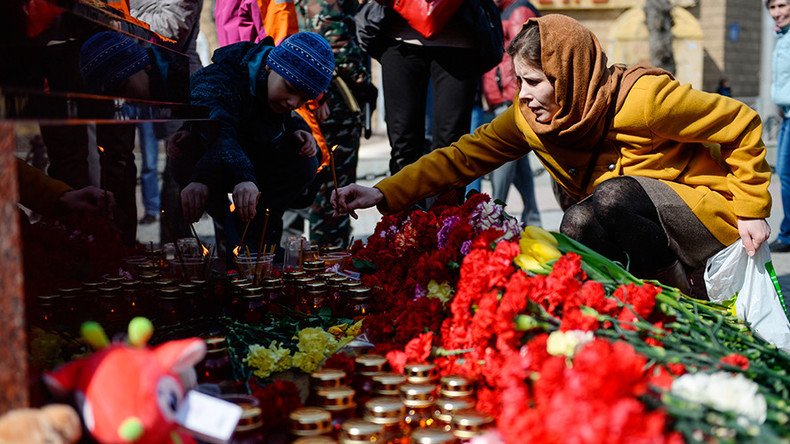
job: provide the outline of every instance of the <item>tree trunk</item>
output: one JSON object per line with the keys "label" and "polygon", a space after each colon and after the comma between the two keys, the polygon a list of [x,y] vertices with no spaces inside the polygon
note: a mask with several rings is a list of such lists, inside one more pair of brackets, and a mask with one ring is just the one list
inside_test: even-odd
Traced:
{"label": "tree trunk", "polygon": [[674,74],[676,70],[676,66],[672,49],[672,34],[673,20],[671,14],[672,4],[670,0],[646,0],[644,9],[649,36],[649,44],[651,64],[657,67],[662,68]]}

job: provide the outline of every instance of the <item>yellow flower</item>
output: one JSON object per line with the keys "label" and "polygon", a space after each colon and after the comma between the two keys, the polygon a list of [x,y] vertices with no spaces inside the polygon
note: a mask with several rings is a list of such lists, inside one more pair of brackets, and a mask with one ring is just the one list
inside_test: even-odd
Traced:
{"label": "yellow flower", "polygon": [[286,370],[292,368],[292,360],[289,349],[281,347],[275,340],[267,348],[259,345],[250,345],[248,354],[243,361],[254,369],[254,374],[259,377],[264,378],[269,376],[273,373]]}
{"label": "yellow flower", "polygon": [[427,296],[431,298],[436,298],[440,300],[443,304],[447,302],[451,299],[453,292],[453,287],[446,282],[439,284],[435,280],[431,280],[428,284],[428,291]]}
{"label": "yellow flower", "polygon": [[526,226],[521,235],[521,239],[526,238],[544,241],[554,246],[558,246],[558,242],[554,236],[549,232],[539,227],[535,226]]}
{"label": "yellow flower", "polygon": [[334,337],[339,339],[345,336],[348,325],[347,323],[342,323],[344,324],[341,324],[329,327],[328,332],[334,336]]}
{"label": "yellow flower", "polygon": [[353,337],[355,338],[361,334],[363,319],[361,319],[355,323],[351,326],[349,328],[346,333],[347,333],[347,336]]}
{"label": "yellow flower", "polygon": [[320,350],[312,350],[308,352],[299,351],[294,354],[293,359],[293,366],[300,369],[306,373],[311,373],[317,370],[326,357]]}
{"label": "yellow flower", "polygon": [[537,273],[545,271],[544,265],[533,257],[525,254],[520,254],[514,259],[514,263],[520,268],[525,271],[529,271]]}
{"label": "yellow flower", "polygon": [[545,241],[528,238],[521,238],[519,241],[519,245],[522,253],[534,257],[538,262],[545,263],[557,259],[561,256],[561,252],[553,245]]}
{"label": "yellow flower", "polygon": [[302,329],[298,334],[298,346],[299,351],[311,354],[317,354],[330,355],[336,351],[338,347],[338,342],[333,335],[318,327]]}

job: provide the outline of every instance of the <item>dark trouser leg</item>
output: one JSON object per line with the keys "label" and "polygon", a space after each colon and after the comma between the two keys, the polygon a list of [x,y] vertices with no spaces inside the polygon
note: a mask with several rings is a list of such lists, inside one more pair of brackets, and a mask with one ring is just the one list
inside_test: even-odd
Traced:
{"label": "dark trouser leg", "polygon": [[131,247],[136,241],[137,215],[136,190],[136,166],[134,160],[134,143],[135,125],[98,125],[97,130],[97,144],[105,149],[101,157],[102,181],[102,187],[113,193],[115,198],[116,206],[114,213],[114,223],[120,230],[123,243]]}
{"label": "dark trouser leg", "polygon": [[[330,117],[322,124],[321,128],[329,146],[339,146],[335,152],[335,159],[337,180],[340,187],[356,182],[356,176],[361,129],[359,117],[341,109],[333,108]],[[320,181],[321,185],[314,201],[309,208],[308,215],[310,222],[310,239],[321,245],[331,244],[346,247],[350,241],[351,227],[349,216],[334,217],[330,198],[334,188],[330,169],[325,168],[315,180]]]}
{"label": "dark trouser leg", "polygon": [[646,275],[673,264],[678,259],[669,247],[667,236],[660,222],[657,211],[651,200],[636,180],[628,177],[621,177],[606,181],[598,186],[591,197],[580,203],[569,208],[565,215],[561,224],[561,231],[611,259],[630,265],[630,269],[637,275]]}
{"label": "dark trouser leg", "polygon": [[425,112],[425,105],[428,81],[430,73],[429,60],[425,53],[425,48],[394,42],[381,56],[385,116],[389,141],[392,148],[392,154],[390,162],[390,172],[394,174],[407,165],[411,164],[424,154]]}
{"label": "dark trouser leg", "polygon": [[431,59],[430,70],[433,89],[433,110],[432,149],[445,147],[456,141],[462,136],[469,133],[473,103],[480,75],[470,68],[468,61],[475,52],[467,49],[440,47],[442,48],[428,48]]}
{"label": "dark trouser leg", "polygon": [[182,212],[180,194],[181,188],[175,180],[173,172],[173,160],[167,157],[163,177],[161,195],[161,204],[162,212],[160,220],[160,240],[161,244],[172,242],[179,238],[183,238],[192,236],[189,226],[184,220]]}

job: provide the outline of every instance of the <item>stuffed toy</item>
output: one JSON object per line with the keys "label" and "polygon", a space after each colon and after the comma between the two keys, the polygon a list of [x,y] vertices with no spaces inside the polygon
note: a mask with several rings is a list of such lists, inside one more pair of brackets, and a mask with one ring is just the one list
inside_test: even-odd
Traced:
{"label": "stuffed toy", "polygon": [[193,366],[205,357],[206,345],[202,339],[194,338],[170,341],[152,348],[145,347],[153,332],[153,327],[146,318],[135,318],[130,322],[128,332],[128,344],[116,343],[110,344],[100,326],[93,322],[83,324],[81,331],[84,338],[98,351],[90,356],[70,363],[44,376],[45,382],[54,394],[73,393],[86,428],[99,443],[194,443],[192,437],[181,430],[175,420],[176,411],[186,392],[196,379]]}
{"label": "stuffed toy", "polygon": [[62,404],[52,404],[39,409],[18,409],[10,411],[0,417],[0,444],[72,444],[78,442],[82,434],[82,429],[79,416],[72,407]]}

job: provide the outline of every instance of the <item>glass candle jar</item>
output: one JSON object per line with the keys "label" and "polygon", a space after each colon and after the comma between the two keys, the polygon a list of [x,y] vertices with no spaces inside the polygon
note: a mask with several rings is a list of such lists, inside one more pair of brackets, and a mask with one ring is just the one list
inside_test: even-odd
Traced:
{"label": "glass candle jar", "polygon": [[259,324],[263,321],[265,313],[267,312],[267,302],[265,299],[263,287],[254,286],[250,286],[241,290],[241,295],[239,307],[238,319],[248,324]]}
{"label": "glass candle jar", "polygon": [[331,413],[332,419],[332,427],[334,432],[338,432],[343,423],[354,416],[356,405],[354,402],[354,390],[346,386],[325,388],[317,390],[316,394],[319,405]]}
{"label": "glass candle jar", "polygon": [[452,423],[453,433],[458,439],[465,441],[473,438],[484,433],[493,427],[493,418],[480,412],[473,410],[465,410],[467,411],[458,412],[453,415]]}
{"label": "glass candle jar", "polygon": [[442,377],[440,381],[440,395],[445,398],[471,398],[474,394],[474,390],[471,381],[464,377],[455,375],[447,375],[449,376]]}
{"label": "glass candle jar", "polygon": [[410,443],[415,444],[453,444],[457,442],[457,438],[451,432],[438,428],[422,428],[414,431],[410,437]]}
{"label": "glass candle jar", "polygon": [[435,401],[435,393],[436,389],[435,385],[429,384],[405,384],[400,386],[401,398],[403,403],[407,409],[405,420],[406,424],[413,430],[420,428],[429,427],[434,424],[433,409]]}
{"label": "glass candle jar", "polygon": [[331,437],[325,436],[317,436],[313,437],[304,437],[296,439],[292,444],[335,444],[338,442]]}
{"label": "glass candle jar", "polygon": [[222,399],[238,405],[242,408],[242,413],[231,438],[230,444],[255,444],[265,442],[266,436],[263,427],[263,422],[262,413],[258,399],[252,395],[234,394],[229,395],[223,395]]}
{"label": "glass candle jar", "polygon": [[289,415],[291,426],[290,430],[292,435],[302,437],[326,435],[330,434],[332,430],[331,421],[332,418],[330,412],[325,409],[317,407],[303,407],[295,410]]}
{"label": "glass candle jar", "polygon": [[111,331],[115,331],[126,318],[126,304],[121,292],[121,287],[118,285],[108,285],[98,287],[97,309],[98,319]]}
{"label": "glass candle jar", "polygon": [[399,387],[406,382],[406,376],[397,373],[385,372],[376,374],[371,377],[372,383],[372,393],[376,396],[399,396],[400,394]]}
{"label": "glass candle jar", "polygon": [[436,367],[434,364],[426,363],[407,363],[405,366],[405,373],[408,384],[433,384],[438,379]]}
{"label": "glass candle jar", "polygon": [[311,385],[315,390],[327,388],[338,387],[343,385],[347,374],[342,370],[329,368],[327,369],[322,369],[312,373],[310,376]]}
{"label": "glass candle jar", "polygon": [[372,393],[372,376],[384,372],[387,362],[386,358],[380,355],[372,354],[359,355],[355,359],[355,374],[353,379],[352,386],[361,397],[365,398]]}
{"label": "glass candle jar", "polygon": [[452,431],[452,419],[456,413],[474,408],[474,402],[468,398],[440,398],[435,403],[433,415],[436,421],[436,426],[448,431]]}
{"label": "glass candle jar", "polygon": [[382,442],[382,436],[384,429],[383,425],[373,423],[363,419],[351,419],[343,423],[340,434],[339,444],[363,444],[378,443]]}
{"label": "glass candle jar", "polygon": [[381,438],[383,443],[395,443],[406,436],[408,436],[408,428],[404,421],[406,411],[406,407],[400,399],[392,397],[379,397],[373,398],[366,402],[365,407],[364,420],[382,427]]}
{"label": "glass candle jar", "polygon": [[205,358],[196,367],[199,382],[219,384],[228,381],[232,378],[232,367],[227,347],[227,341],[225,337],[212,337],[205,340],[207,349]]}
{"label": "glass candle jar", "polygon": [[55,330],[58,325],[58,310],[62,297],[58,294],[36,295],[36,317],[35,324],[43,329],[48,331]]}

